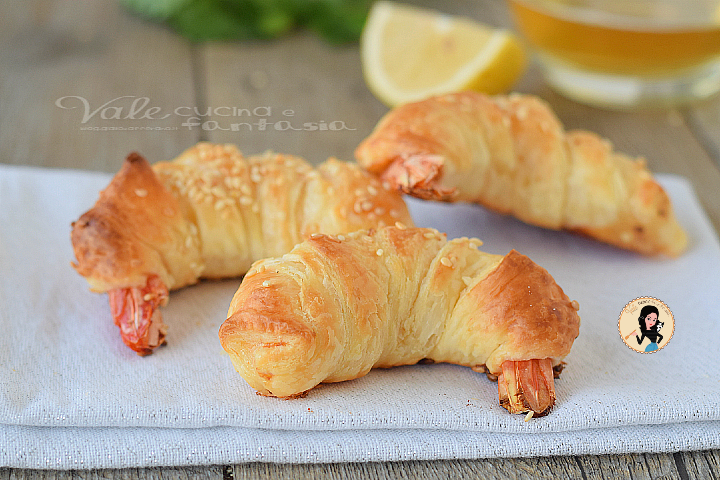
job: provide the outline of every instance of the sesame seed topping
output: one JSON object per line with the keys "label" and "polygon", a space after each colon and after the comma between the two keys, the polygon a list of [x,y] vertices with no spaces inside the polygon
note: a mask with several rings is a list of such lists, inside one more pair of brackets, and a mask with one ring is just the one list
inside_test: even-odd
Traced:
{"label": "sesame seed topping", "polygon": [[266,280],[262,282],[262,286],[265,287],[269,287],[269,282],[270,281]]}
{"label": "sesame seed topping", "polygon": [[370,200],[366,200],[362,202],[361,206],[363,211],[369,211],[372,209],[373,205],[373,204]]}
{"label": "sesame seed topping", "polygon": [[139,197],[144,197],[148,195],[148,191],[146,189],[142,189],[138,188],[140,189],[135,189],[135,194]]}
{"label": "sesame seed topping", "polygon": [[377,195],[378,192],[376,188],[371,185],[370,184],[367,188],[367,191],[372,195]]}
{"label": "sesame seed topping", "polygon": [[316,239],[323,237],[324,235],[320,233],[314,233],[309,236],[311,237],[309,238]]}
{"label": "sesame seed topping", "polygon": [[429,239],[436,238],[436,235],[434,233],[430,232],[425,232],[423,235],[423,237]]}
{"label": "sesame seed topping", "polygon": [[463,276],[462,279],[463,283],[467,286],[469,286],[472,282],[472,278],[468,276]]}
{"label": "sesame seed topping", "polygon": [[445,266],[448,267],[452,267],[453,265],[453,263],[447,257],[443,257],[440,259],[440,263]]}
{"label": "sesame seed topping", "polygon": [[143,296],[143,300],[147,302],[153,299],[154,295],[150,293],[148,293]]}
{"label": "sesame seed topping", "polygon": [[392,209],[389,211],[389,215],[393,218],[398,218],[400,215],[398,211],[394,209]]}
{"label": "sesame seed topping", "polygon": [[401,230],[403,230],[407,228],[404,224],[398,221],[399,222],[395,222],[395,227]]}
{"label": "sesame seed topping", "polygon": [[344,235],[340,234],[341,235],[337,235],[337,239],[341,241],[344,241],[346,239]]}
{"label": "sesame seed topping", "polygon": [[383,254],[383,250],[381,249],[377,249],[376,251],[376,255],[378,256],[382,256]]}

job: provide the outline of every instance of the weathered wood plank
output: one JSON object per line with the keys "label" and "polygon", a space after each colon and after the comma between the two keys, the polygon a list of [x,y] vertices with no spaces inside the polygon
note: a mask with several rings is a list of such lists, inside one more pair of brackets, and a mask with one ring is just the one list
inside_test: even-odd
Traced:
{"label": "weathered wood plank", "polygon": [[720,450],[712,450],[708,451],[688,452],[682,452],[680,456],[685,467],[689,479],[705,479],[716,480],[720,479]]}
{"label": "weathered wood plank", "polygon": [[[255,154],[268,150],[299,155],[316,164],[331,156],[352,161],[354,148],[369,132],[386,109],[369,93],[363,81],[357,48],[330,46],[311,34],[299,33],[291,37],[267,43],[260,42],[245,44],[242,49],[233,44],[210,44],[202,49],[206,71],[207,104],[211,107],[207,135],[211,141],[237,143],[246,154]],[[238,107],[238,116],[222,116],[232,112],[231,107]]]}
{"label": "weathered wood plank", "polygon": [[581,471],[573,457],[544,457],[529,459],[497,459],[385,462],[305,465],[246,464],[234,466],[233,477],[238,480],[252,480],[262,478],[289,479],[331,478],[362,479],[415,478],[426,480],[436,480],[452,478],[517,479],[536,479],[581,478]]}
{"label": "weathered wood plank", "polygon": [[0,54],[0,163],[82,168],[115,172],[127,153],[136,149],[152,160],[169,158],[194,142],[197,133],[179,126],[182,120],[172,112],[179,107],[194,106],[195,96],[192,80],[189,44],[167,30],[128,15],[115,1],[83,2],[59,2],[34,0],[23,2],[23,8],[16,8],[15,2],[0,3],[0,13],[3,47]]}
{"label": "weathered wood plank", "polygon": [[708,154],[714,161],[717,167],[720,168],[720,95],[719,95],[685,110],[684,115],[687,123],[695,135],[698,142],[701,144]]}
{"label": "weathered wood plank", "polygon": [[630,454],[623,455],[581,456],[576,458],[582,470],[583,477],[589,480],[596,479],[668,479],[681,478],[671,454]]}

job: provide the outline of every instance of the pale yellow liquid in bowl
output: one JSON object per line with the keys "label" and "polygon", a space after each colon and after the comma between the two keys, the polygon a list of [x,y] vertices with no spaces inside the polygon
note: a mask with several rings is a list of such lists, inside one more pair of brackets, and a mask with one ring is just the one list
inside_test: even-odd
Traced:
{"label": "pale yellow liquid in bowl", "polygon": [[[546,65],[546,75],[550,83],[577,99],[591,103],[626,104],[640,103],[645,98],[650,103],[674,96],[681,100],[706,97],[720,88],[720,0],[508,0],[518,29]],[[603,81],[610,93],[606,102],[602,97]],[[645,82],[650,86],[642,93],[638,82]],[[576,75],[581,81],[570,79]]]}

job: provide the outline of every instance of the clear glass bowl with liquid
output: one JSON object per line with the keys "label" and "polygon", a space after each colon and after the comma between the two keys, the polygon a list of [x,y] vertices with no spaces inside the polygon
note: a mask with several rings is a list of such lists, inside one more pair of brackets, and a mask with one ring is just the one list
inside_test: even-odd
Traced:
{"label": "clear glass bowl with liquid", "polygon": [[613,108],[623,108],[676,105],[710,97],[720,91],[720,0],[507,0],[519,31],[534,50],[549,84],[563,94],[581,102]]}

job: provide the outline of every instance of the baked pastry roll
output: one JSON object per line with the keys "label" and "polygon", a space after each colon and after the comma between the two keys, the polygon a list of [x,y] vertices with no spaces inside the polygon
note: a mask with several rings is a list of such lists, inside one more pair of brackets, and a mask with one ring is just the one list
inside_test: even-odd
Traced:
{"label": "baked pastry roll", "polygon": [[164,342],[166,330],[158,308],[167,302],[168,291],[196,283],[202,278],[234,277],[244,274],[256,259],[284,254],[309,234],[317,232],[338,233],[399,222],[413,223],[400,193],[383,189],[379,181],[354,164],[331,159],[314,168],[299,157],[273,153],[245,158],[235,146],[201,143],[185,151],[173,161],[150,164],[137,153],[131,154],[92,208],[72,224],[71,238],[77,262],[72,265],[89,282],[92,292],[108,292],[112,314],[126,344],[142,356]]}
{"label": "baked pastry roll", "polygon": [[500,213],[512,215],[527,223],[551,229],[567,229],[619,247],[647,254],[680,255],[687,246],[687,235],[675,218],[670,199],[648,170],[643,159],[634,159],[613,149],[609,142],[588,131],[566,131],[548,105],[537,97],[519,94],[492,97],[474,92],[460,92],[400,106],[390,111],[355,151],[356,158],[362,166],[408,194],[425,199],[478,203]]}
{"label": "baked pastry roll", "polygon": [[341,235],[315,234],[283,256],[257,261],[245,276],[230,305],[227,319],[219,329],[219,337],[235,368],[259,394],[281,397],[299,396],[322,382],[338,382],[362,377],[373,368],[415,364],[422,360],[464,365],[497,377],[500,403],[512,413],[531,412],[535,415],[547,415],[555,401],[554,379],[579,332],[578,304],[569,300],[547,271],[514,250],[504,256],[480,252],[478,239],[459,238],[449,241],[435,229],[407,228],[399,225]]}

